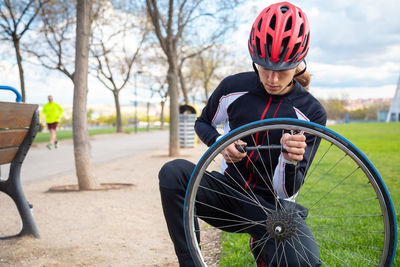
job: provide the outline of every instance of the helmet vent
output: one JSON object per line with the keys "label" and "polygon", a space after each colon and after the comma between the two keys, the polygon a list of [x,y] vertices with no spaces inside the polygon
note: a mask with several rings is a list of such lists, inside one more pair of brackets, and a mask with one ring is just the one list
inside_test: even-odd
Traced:
{"label": "helmet vent", "polygon": [[290,39],[290,37],[287,37],[283,39],[282,42],[281,48],[282,47],[281,51],[279,55],[279,58],[282,58],[286,52],[287,47]]}
{"label": "helmet vent", "polygon": [[290,60],[294,57],[298,50],[300,46],[300,43],[296,43],[289,57],[289,61]]}
{"label": "helmet vent", "polygon": [[[304,47],[308,47],[309,37],[309,35],[306,35],[304,39],[303,44]],[[305,42],[305,46],[304,44]]]}
{"label": "helmet vent", "polygon": [[257,53],[260,57],[261,55],[260,39],[257,37],[256,38],[256,45]]}
{"label": "helmet vent", "polygon": [[273,30],[275,30],[276,20],[276,15],[273,15],[270,22],[269,27]]}
{"label": "helmet vent", "polygon": [[267,44],[266,42],[268,49],[267,47],[268,51],[268,57],[271,57],[271,50],[270,52],[271,48],[273,39],[271,35],[267,33]]}
{"label": "helmet vent", "polygon": [[289,7],[284,5],[285,6],[281,6],[280,9],[283,14],[287,12],[289,9]]}
{"label": "helmet vent", "polygon": [[301,24],[299,32],[298,37],[301,37],[303,35],[304,31],[304,24]]}
{"label": "helmet vent", "polygon": [[292,17],[289,17],[289,18],[286,24],[285,28],[285,32],[291,29],[292,27]]}
{"label": "helmet vent", "polygon": [[260,31],[263,19],[262,21],[262,17],[259,21],[258,25],[257,26],[258,31]]}
{"label": "helmet vent", "polygon": [[299,17],[302,18],[302,16],[300,12],[298,12]]}

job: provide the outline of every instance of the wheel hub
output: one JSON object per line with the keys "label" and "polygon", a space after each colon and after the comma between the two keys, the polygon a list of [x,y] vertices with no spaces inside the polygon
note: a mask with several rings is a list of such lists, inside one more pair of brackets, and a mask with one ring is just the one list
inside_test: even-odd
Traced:
{"label": "wheel hub", "polygon": [[293,218],[293,216],[289,214],[285,211],[273,211],[268,217],[266,221],[266,227],[268,234],[272,237],[277,240],[284,241],[290,238],[295,234],[296,230],[296,223]]}

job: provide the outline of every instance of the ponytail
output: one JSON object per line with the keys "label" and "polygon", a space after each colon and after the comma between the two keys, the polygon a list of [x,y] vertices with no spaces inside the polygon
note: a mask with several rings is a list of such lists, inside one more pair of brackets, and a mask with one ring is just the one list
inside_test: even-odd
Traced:
{"label": "ponytail", "polygon": [[[304,70],[304,66],[303,69],[300,65],[296,67],[295,72],[295,76],[294,79],[302,85],[305,89],[309,90],[309,85],[311,81],[311,75],[309,72],[305,71],[302,73],[301,72]],[[296,74],[301,73],[297,77]]]}

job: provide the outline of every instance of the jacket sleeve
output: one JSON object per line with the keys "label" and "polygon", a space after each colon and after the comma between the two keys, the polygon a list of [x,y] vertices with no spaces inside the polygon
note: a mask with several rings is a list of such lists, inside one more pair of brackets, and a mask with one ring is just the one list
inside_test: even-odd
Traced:
{"label": "jacket sleeve", "polygon": [[212,94],[209,99],[201,114],[198,118],[195,123],[195,130],[200,139],[208,146],[212,145],[220,135],[216,128],[217,128],[218,124],[225,122],[227,119],[227,115],[219,116],[220,114],[224,114],[220,107],[220,101],[223,96],[224,86],[224,80],[220,84]]}
{"label": "jacket sleeve", "polygon": [[[306,175],[307,169],[310,165],[316,153],[321,140],[315,136],[310,134],[305,133],[307,146],[305,153],[303,156],[303,160],[296,165],[294,165],[289,161],[284,158],[282,154],[280,155],[277,167],[276,167],[273,179],[274,188],[280,198],[285,199],[293,197],[298,191],[303,184]],[[312,122],[325,126],[327,118],[326,112],[322,105],[316,108],[311,119]]]}

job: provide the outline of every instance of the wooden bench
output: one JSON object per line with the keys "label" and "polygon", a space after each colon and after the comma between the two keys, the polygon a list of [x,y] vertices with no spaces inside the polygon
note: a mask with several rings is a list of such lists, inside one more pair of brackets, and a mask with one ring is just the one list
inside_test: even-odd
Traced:
{"label": "wooden bench", "polygon": [[31,235],[37,238],[40,237],[28,202],[26,199],[22,189],[20,175],[21,167],[24,159],[32,143],[39,128],[39,116],[38,105],[21,103],[0,102],[0,165],[11,163],[8,178],[7,180],[0,180],[0,191],[6,193],[15,203],[22,221],[22,228],[19,234],[14,236],[0,237],[3,239],[27,235]]}

